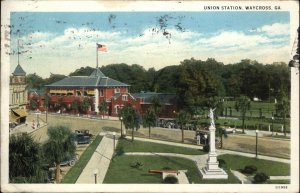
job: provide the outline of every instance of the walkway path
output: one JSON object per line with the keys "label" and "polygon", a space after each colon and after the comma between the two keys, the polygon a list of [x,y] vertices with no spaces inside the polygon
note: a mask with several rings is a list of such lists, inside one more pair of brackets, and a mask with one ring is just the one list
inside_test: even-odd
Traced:
{"label": "walkway path", "polygon": [[[102,132],[98,135],[102,135],[104,136],[100,143],[95,152],[81,174],[78,179],[76,183],[84,183],[88,184],[95,183],[95,179],[94,172],[97,171],[97,183],[103,183],[106,174],[113,154],[113,148],[114,138],[111,132]],[[172,153],[162,153],[140,152],[129,152],[124,155],[151,155],[168,156],[179,157],[187,159],[194,161],[197,166],[199,171],[204,167],[205,167],[208,156],[207,154],[203,155],[188,155]],[[161,140],[150,139],[135,137],[136,140],[146,141],[150,142],[170,145],[184,147],[199,149],[202,149],[202,146],[186,144],[182,144],[174,142],[160,141]],[[255,157],[255,154],[239,152],[227,150],[217,150],[217,155],[226,154],[232,154],[244,156],[249,157]],[[285,163],[290,163],[290,160],[271,157],[267,156],[263,156],[259,155],[258,158],[268,160],[280,162]],[[241,173],[237,171],[232,170],[232,173],[237,177],[244,183],[251,183],[248,178]],[[285,179],[290,177],[283,176],[281,177],[276,177],[279,179]],[[116,135],[115,146],[118,141]]]}
{"label": "walkway path", "polygon": [[[112,134],[105,134],[93,155],[86,166],[76,182],[76,183],[93,184],[95,183],[95,172],[97,173],[96,178],[97,183],[103,183],[103,181],[107,172],[109,165],[113,155],[113,150],[114,138]],[[118,141],[116,139],[115,144],[116,145]]]}
{"label": "walkway path", "polygon": [[238,171],[234,170],[231,170],[230,168],[230,170],[234,176],[238,178],[241,182],[243,184],[252,184],[251,180],[250,179],[250,178]]}
{"label": "walkway path", "polygon": [[[139,137],[135,137],[136,140],[151,142],[163,144],[166,144],[176,146],[192,148],[199,149],[203,149],[203,147],[198,145],[187,144],[183,144],[174,142],[169,142],[152,139],[141,138]],[[239,155],[247,157],[255,157],[256,155],[251,153],[247,153],[235,151],[228,150],[222,149],[218,149],[216,150],[218,155],[225,154],[230,154]],[[258,158],[261,159],[273,161],[284,163],[290,163],[290,160],[288,159],[279,158],[268,156],[258,155]]]}
{"label": "walkway path", "polygon": [[[255,154],[240,152],[228,150],[221,149],[217,149],[217,151],[216,151],[218,155],[226,154],[230,154],[243,156],[248,157],[255,158],[256,156]],[[290,163],[290,160],[286,159],[279,158],[273,157],[268,156],[258,155],[258,159],[261,159],[273,161],[284,163]]]}

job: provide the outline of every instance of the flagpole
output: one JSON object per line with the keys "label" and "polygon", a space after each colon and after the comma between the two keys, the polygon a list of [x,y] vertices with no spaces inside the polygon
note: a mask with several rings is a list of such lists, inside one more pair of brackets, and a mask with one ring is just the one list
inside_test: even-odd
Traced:
{"label": "flagpole", "polygon": [[19,64],[19,38],[18,41],[18,48],[17,46],[18,50],[18,66]]}
{"label": "flagpole", "polygon": [[96,42],[96,66],[97,64],[96,68],[98,68],[98,46]]}

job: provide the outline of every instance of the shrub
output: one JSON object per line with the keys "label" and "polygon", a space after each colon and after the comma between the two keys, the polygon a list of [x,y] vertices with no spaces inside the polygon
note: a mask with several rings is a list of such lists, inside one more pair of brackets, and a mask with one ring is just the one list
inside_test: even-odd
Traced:
{"label": "shrub", "polygon": [[163,181],[163,183],[168,184],[178,184],[178,180],[175,176],[171,175],[169,175],[165,177]]}
{"label": "shrub", "polygon": [[257,171],[256,167],[252,165],[248,165],[246,166],[242,169],[241,170],[242,173],[247,174],[252,174],[256,171]]}
{"label": "shrub", "polygon": [[133,168],[140,169],[143,165],[143,163],[139,161],[134,161],[136,162],[131,163],[131,167]]}
{"label": "shrub", "polygon": [[249,165],[245,166],[245,167],[242,171],[242,173],[248,174],[252,174],[257,171],[257,167],[253,165]]}
{"label": "shrub", "polygon": [[222,159],[218,159],[219,164],[218,165],[219,167],[224,168],[224,167],[226,164],[226,162]]}
{"label": "shrub", "polygon": [[253,183],[258,184],[260,184],[265,182],[269,179],[269,175],[268,177],[265,173],[258,173],[254,176],[254,180]]}
{"label": "shrub", "polygon": [[205,152],[209,152],[209,147],[210,149],[209,145],[204,145],[203,148],[204,153]]}

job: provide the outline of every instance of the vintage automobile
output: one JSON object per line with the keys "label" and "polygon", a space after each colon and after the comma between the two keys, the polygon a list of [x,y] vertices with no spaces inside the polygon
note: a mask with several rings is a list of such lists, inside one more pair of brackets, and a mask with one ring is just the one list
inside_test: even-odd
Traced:
{"label": "vintage automobile", "polygon": [[89,144],[90,142],[90,136],[88,135],[83,134],[85,133],[73,133],[72,135],[72,139],[75,144],[75,145],[82,144]]}

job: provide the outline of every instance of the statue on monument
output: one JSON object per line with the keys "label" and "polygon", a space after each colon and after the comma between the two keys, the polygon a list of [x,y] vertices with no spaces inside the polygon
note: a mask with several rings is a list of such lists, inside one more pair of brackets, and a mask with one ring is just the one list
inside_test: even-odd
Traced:
{"label": "statue on monument", "polygon": [[214,117],[214,113],[215,109],[210,108],[209,116],[211,120],[211,127],[215,128]]}

